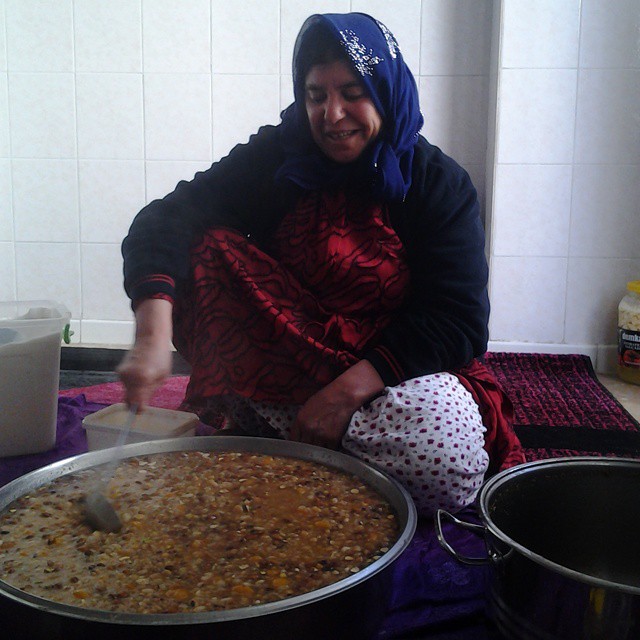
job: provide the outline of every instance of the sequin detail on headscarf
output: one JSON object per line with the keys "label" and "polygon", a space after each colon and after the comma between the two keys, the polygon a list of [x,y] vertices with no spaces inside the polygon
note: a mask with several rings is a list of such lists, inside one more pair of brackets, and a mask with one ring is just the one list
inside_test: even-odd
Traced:
{"label": "sequin detail on headscarf", "polygon": [[391,57],[395,59],[400,52],[400,48],[395,38],[389,29],[382,23],[377,20],[375,21],[382,32],[386,40],[389,50]]}
{"label": "sequin detail on headscarf", "polygon": [[385,60],[375,55],[372,49],[367,49],[367,47],[361,43],[357,35],[351,30],[340,30],[340,34],[342,38],[342,43],[353,63],[355,68],[362,76],[366,75],[373,76],[373,66]]}

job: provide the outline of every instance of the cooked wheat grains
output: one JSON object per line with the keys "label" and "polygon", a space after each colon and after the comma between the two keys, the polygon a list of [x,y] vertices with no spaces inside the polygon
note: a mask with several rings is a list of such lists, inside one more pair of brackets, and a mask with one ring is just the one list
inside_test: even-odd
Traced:
{"label": "cooked wheat grains", "polygon": [[392,508],[384,498],[358,478],[314,462],[292,458],[242,452],[189,452],[137,456],[121,462],[108,493],[124,524],[120,533],[93,532],[84,521],[82,498],[97,482],[99,467],[64,476],[13,502],[0,516],[0,579],[19,589],[53,601],[94,609],[143,614],[199,612],[230,609],[266,603],[313,591],[356,573],[383,555],[398,537],[398,524]]}

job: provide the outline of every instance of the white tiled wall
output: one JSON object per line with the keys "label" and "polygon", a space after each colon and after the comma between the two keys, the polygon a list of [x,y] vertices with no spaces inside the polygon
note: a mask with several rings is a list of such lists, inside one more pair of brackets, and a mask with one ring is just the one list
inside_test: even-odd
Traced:
{"label": "white tiled wall", "polygon": [[484,188],[488,54],[492,0],[242,0],[0,0],[0,299],[52,298],[64,302],[73,313],[74,343],[128,345],[132,337],[132,316],[122,288],[120,244],[134,215],[147,202],[172,190],[179,179],[188,178],[225,154],[264,123],[275,123],[292,98],[290,73],[293,44],[302,22],[312,13],[362,11],[375,15],[394,31],[418,81],[426,115],[425,133],[468,168],[482,193]]}
{"label": "white tiled wall", "polygon": [[503,0],[497,3],[494,18],[500,20],[495,162],[491,212],[491,293],[493,308],[491,331],[494,347],[517,350],[583,351],[593,356],[600,371],[612,367],[616,334],[616,308],[628,280],[640,278],[640,50],[637,43],[640,30],[640,3],[636,0]]}
{"label": "white tiled wall", "polygon": [[[424,134],[468,168],[484,200],[487,185],[493,308],[491,331],[494,348],[592,350],[615,343],[615,307],[627,279],[640,278],[640,64],[637,35],[640,23],[639,0],[190,0],[0,0],[0,299],[55,298],[65,303],[73,312],[74,343],[128,345],[132,335],[131,313],[122,289],[119,244],[134,214],[147,202],[172,190],[177,181],[209,165],[265,122],[275,123],[291,98],[290,69],[294,39],[303,20],[314,12],[364,11],[377,16],[393,30],[418,81],[425,120]],[[490,61],[493,32],[495,57]]]}

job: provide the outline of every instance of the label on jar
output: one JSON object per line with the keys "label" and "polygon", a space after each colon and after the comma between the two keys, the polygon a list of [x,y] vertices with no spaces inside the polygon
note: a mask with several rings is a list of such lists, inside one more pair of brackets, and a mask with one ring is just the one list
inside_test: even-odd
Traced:
{"label": "label on jar", "polygon": [[640,369],[640,331],[636,331],[620,327],[618,329],[618,346],[619,364],[622,366]]}

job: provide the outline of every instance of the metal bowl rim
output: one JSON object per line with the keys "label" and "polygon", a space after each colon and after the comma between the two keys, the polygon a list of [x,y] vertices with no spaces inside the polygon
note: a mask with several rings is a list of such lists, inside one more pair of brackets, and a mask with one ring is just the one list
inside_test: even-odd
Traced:
{"label": "metal bowl rim", "polygon": [[[358,459],[343,453],[307,444],[283,440],[240,436],[195,436],[129,444],[123,447],[122,458],[183,451],[234,451],[286,456],[320,463],[355,475],[381,492],[395,510],[400,523],[400,533],[395,543],[383,556],[358,572],[322,588],[293,597],[259,605],[219,611],[169,614],[144,614],[111,612],[63,604],[33,595],[18,589],[0,579],[0,595],[36,609],[68,617],[113,624],[155,626],[173,626],[188,624],[209,624],[217,622],[228,622],[273,614],[312,604],[320,600],[336,595],[361,583],[387,568],[399,557],[409,544],[417,526],[417,511],[412,499],[405,488],[396,479]],[[0,488],[0,513],[13,501],[36,488],[63,476],[104,464],[110,460],[112,454],[108,448],[84,453],[58,461],[21,476]]]}
{"label": "metal bowl rim", "polygon": [[606,458],[591,456],[578,456],[570,458],[558,458],[541,460],[520,464],[500,472],[488,480],[481,489],[479,501],[481,517],[486,528],[491,534],[533,562],[561,575],[589,585],[640,596],[640,587],[623,584],[588,575],[554,562],[532,551],[509,536],[494,523],[489,511],[489,503],[494,493],[505,484],[514,481],[517,477],[542,471],[549,467],[579,467],[583,466],[592,467],[636,467],[640,470],[640,460],[630,458],[616,457]]}

